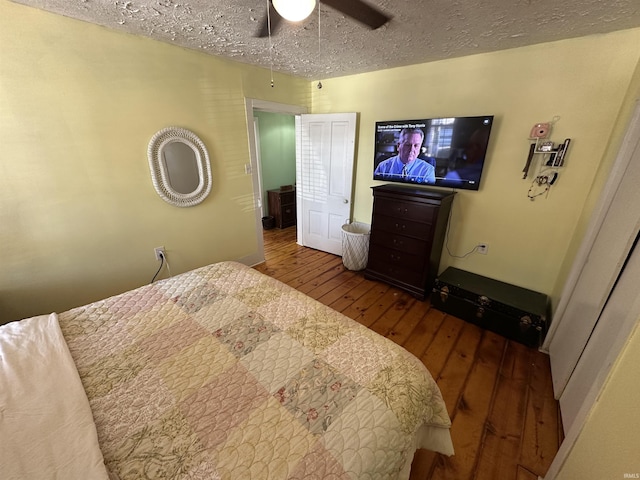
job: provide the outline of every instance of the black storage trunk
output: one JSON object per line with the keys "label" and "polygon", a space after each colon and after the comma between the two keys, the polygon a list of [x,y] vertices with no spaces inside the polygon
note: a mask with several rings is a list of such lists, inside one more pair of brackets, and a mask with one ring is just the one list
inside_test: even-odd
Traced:
{"label": "black storage trunk", "polygon": [[549,307],[548,297],[543,294],[451,267],[449,267],[436,279],[431,296],[431,303],[437,309],[531,347],[539,348],[547,331],[547,318]]}

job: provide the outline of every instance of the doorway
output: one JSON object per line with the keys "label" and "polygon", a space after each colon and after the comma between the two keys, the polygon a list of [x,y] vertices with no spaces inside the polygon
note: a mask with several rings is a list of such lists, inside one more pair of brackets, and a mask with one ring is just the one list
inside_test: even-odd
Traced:
{"label": "doorway", "polygon": [[[252,175],[254,198],[255,205],[257,205],[256,211],[257,253],[255,258],[253,259],[252,264],[264,262],[264,241],[263,234],[262,217],[267,215],[268,207],[266,198],[267,190],[262,184],[260,153],[260,139],[258,115],[253,112],[265,112],[274,113],[294,117],[307,112],[306,107],[247,98],[245,102],[249,138],[250,164],[249,170]],[[294,167],[293,175],[295,179],[295,167]]]}
{"label": "doorway", "polygon": [[260,180],[260,126],[255,122],[260,112],[270,112],[295,116],[295,166],[297,243],[338,255],[342,255],[342,224],[350,222],[352,203],[357,113],[340,113],[311,115],[304,113],[304,108],[290,105],[247,99],[246,103],[251,161],[251,170],[254,188],[256,211],[257,247],[257,263],[264,261],[264,241],[262,233],[262,217],[266,209],[265,187]]}
{"label": "doorway", "polygon": [[[296,117],[286,114],[260,111],[256,110],[254,114],[255,120],[254,130],[256,135],[256,150],[258,158],[258,175],[261,187],[261,214],[263,221],[263,226],[270,223],[279,228],[285,228],[296,224],[295,192],[294,187],[296,183],[296,134],[295,129]],[[272,222],[264,222],[268,218]]]}

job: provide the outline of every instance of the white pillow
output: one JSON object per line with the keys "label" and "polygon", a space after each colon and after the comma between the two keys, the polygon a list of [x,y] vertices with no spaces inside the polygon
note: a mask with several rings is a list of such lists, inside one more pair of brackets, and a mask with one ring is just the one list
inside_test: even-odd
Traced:
{"label": "white pillow", "polygon": [[98,443],[96,430],[88,400],[76,368],[59,326],[56,313],[27,319],[0,326],[0,478],[4,480],[53,479],[77,480],[109,479]]}

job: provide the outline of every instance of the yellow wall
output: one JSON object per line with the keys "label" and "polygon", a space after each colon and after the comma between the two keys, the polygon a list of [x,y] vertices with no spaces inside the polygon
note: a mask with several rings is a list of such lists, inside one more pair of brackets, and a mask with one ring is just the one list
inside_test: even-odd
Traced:
{"label": "yellow wall", "polygon": [[[156,271],[153,247],[165,245],[173,274],[220,259],[245,259],[257,252],[251,178],[243,172],[249,157],[244,101],[245,97],[310,107],[314,113],[359,111],[354,220],[370,222],[372,176],[374,121],[431,116],[492,114],[496,116],[485,174],[478,192],[459,191],[455,202],[448,245],[453,255],[465,254],[481,241],[489,245],[489,254],[458,259],[444,254],[442,267],[451,265],[550,294],[556,300],[626,122],[628,93],[640,55],[640,29],[327,80],[321,90],[303,80],[276,74],[276,88],[270,88],[268,71],[98,27],[0,0],[0,136],[3,158],[0,166],[0,321],[83,304],[148,282]],[[181,209],[162,202],[152,187],[146,156],[147,142],[156,131],[172,124],[194,130],[204,141],[212,157],[214,184],[212,195],[199,206]],[[526,195],[531,182],[522,178],[532,124],[559,116],[551,140],[573,139],[564,170],[549,195],[530,202]]]}
{"label": "yellow wall", "polygon": [[630,118],[637,103],[640,99],[640,61],[637,65],[629,87],[627,91],[617,118],[614,124],[612,133],[607,140],[607,147],[602,161],[596,173],[594,182],[585,200],[583,209],[569,247],[568,252],[564,259],[556,284],[556,292],[562,293],[562,288],[572,266],[574,257],[581,245],[585,233],[591,219],[591,214],[600,197],[600,193],[608,177],[608,173],[619,152],[621,144],[629,123]]}
{"label": "yellow wall", "polygon": [[[251,177],[243,172],[249,156],[244,97],[308,106],[309,83],[292,77],[276,75],[276,88],[270,88],[270,71],[218,59],[205,54],[125,34],[0,0],[0,322],[80,305],[150,282],[158,266],[153,253],[154,246],[165,246],[172,273],[177,273],[218,260],[243,258],[257,251]],[[171,125],[192,129],[207,145],[212,163],[213,191],[202,204],[189,208],[177,208],[162,201],[153,188],[146,154],[148,142],[156,131]]]}
{"label": "yellow wall", "polygon": [[[487,256],[475,254],[461,260],[444,254],[441,267],[453,266],[550,294],[557,300],[563,281],[561,267],[566,256],[573,257],[572,237],[593,184],[640,56],[640,29],[594,36],[359,75],[323,80],[323,89],[313,89],[313,113],[360,111],[354,220],[369,222],[372,208],[371,186],[380,183],[372,180],[374,122],[379,120],[492,114],[496,117],[488,152],[489,160],[478,192],[459,191],[454,202],[448,246],[454,255],[462,255],[481,242],[490,245]],[[526,196],[532,181],[521,178],[529,147],[528,135],[534,123],[551,120],[557,116],[561,118],[555,123],[550,139],[558,143],[569,137],[573,140],[564,167],[549,195],[532,201]]]}

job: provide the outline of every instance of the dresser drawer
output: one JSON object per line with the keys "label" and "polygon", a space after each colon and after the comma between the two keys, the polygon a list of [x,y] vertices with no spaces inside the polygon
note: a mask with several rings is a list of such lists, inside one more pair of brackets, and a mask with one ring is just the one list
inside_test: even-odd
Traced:
{"label": "dresser drawer", "polygon": [[295,204],[291,205],[283,205],[281,213],[282,221],[282,225],[291,225],[295,224],[296,220],[296,208]]}
{"label": "dresser drawer", "polygon": [[399,251],[377,243],[371,243],[369,251],[369,258],[373,258],[375,261],[395,267],[418,272],[422,272],[425,267],[426,255],[424,247],[414,252]]}
{"label": "dresser drawer", "polygon": [[378,215],[374,217],[373,225],[374,231],[385,231],[397,235],[402,235],[412,237],[423,240],[429,240],[432,235],[432,227],[430,224],[418,222],[401,218],[387,216],[385,215]]}
{"label": "dresser drawer", "polygon": [[390,283],[398,285],[402,287],[410,286],[420,290],[424,289],[425,279],[425,275],[424,271],[418,271],[405,266],[392,263],[376,258],[369,257],[366,272],[369,278],[373,277],[378,279],[390,281]]}
{"label": "dresser drawer", "polygon": [[286,205],[295,204],[295,191],[289,191],[287,192],[280,192],[280,202],[282,206]]}
{"label": "dresser drawer", "polygon": [[431,224],[437,213],[437,207],[426,204],[405,202],[384,198],[376,198],[374,205],[374,215],[383,215],[390,216],[395,218],[411,220]]}
{"label": "dresser drawer", "polygon": [[370,242],[373,245],[378,245],[389,248],[408,253],[426,255],[431,249],[431,243],[429,240],[419,239],[383,230],[376,230],[371,231]]}

